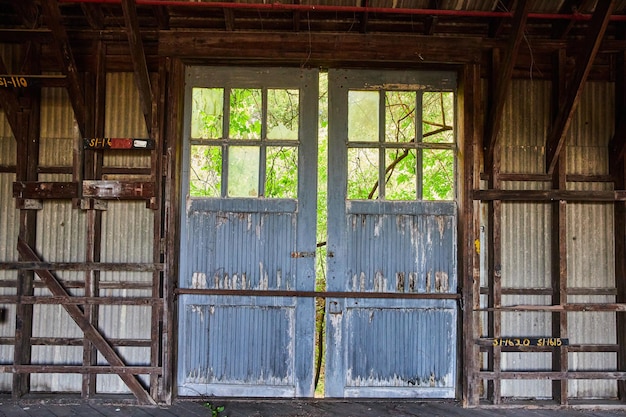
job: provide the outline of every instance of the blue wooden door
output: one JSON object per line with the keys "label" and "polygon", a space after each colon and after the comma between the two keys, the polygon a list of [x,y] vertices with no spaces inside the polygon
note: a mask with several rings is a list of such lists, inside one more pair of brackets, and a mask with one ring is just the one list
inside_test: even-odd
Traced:
{"label": "blue wooden door", "polygon": [[[355,293],[351,297],[327,299],[327,347],[325,392],[328,397],[454,397],[457,377],[457,307],[455,297],[457,290],[455,175],[455,77],[454,73],[332,70],[329,74],[328,290]],[[381,294],[376,298],[366,297],[370,293]]]}
{"label": "blue wooden door", "polygon": [[[264,296],[252,291],[278,290],[287,291],[313,291],[315,281],[314,258],[315,248],[318,79],[316,70],[261,68],[223,68],[189,67],[186,75],[182,189],[184,205],[181,228],[180,287],[195,290],[199,293],[181,295],[179,299],[178,395],[290,397],[313,396],[313,362],[314,302],[312,298]],[[211,289],[232,290],[225,295],[206,294]]]}

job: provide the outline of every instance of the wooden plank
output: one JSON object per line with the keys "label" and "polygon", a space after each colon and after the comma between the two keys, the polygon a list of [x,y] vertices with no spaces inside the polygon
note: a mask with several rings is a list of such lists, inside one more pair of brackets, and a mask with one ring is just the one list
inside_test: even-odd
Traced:
{"label": "wooden plank", "polygon": [[0,262],[0,270],[30,270],[43,269],[57,271],[111,271],[134,272],[150,272],[164,270],[164,263],[121,263],[99,262],[42,262],[20,261],[14,262]]}
{"label": "wooden plank", "polygon": [[[30,91],[28,112],[20,112],[18,119],[19,128],[22,134],[17,144],[17,156],[16,179],[24,181],[36,181],[38,177],[37,168],[39,159],[41,91]],[[15,342],[13,354],[13,365],[24,365],[30,363],[32,348],[30,341],[33,330],[33,306],[24,304],[18,302],[16,307],[15,330]],[[29,245],[35,246],[37,230],[37,213],[32,210],[20,210],[18,239]],[[18,281],[16,287],[16,294],[18,298],[32,296],[34,292],[34,272],[22,270],[17,273]],[[30,392],[30,375],[13,375],[12,382],[12,397],[17,399]],[[29,44],[24,67],[25,71],[39,72],[39,55],[41,51],[40,45]],[[18,261],[24,260],[22,254],[18,254]]]}
{"label": "wooden plank", "polygon": [[519,305],[503,306],[491,308],[492,307],[478,309],[478,311],[534,311],[557,312],[583,312],[587,311],[600,312],[626,312],[626,303],[566,303],[568,304],[556,305]]}
{"label": "wooden plank", "polygon": [[538,380],[571,379],[594,379],[617,380],[626,379],[626,372],[604,371],[575,371],[563,372],[541,371],[509,371],[501,372],[497,375],[493,372],[483,372],[478,375],[482,378],[487,379],[496,379],[494,378],[509,379]]}
{"label": "wooden plank", "polygon": [[21,181],[13,182],[13,198],[30,199],[67,199],[76,198],[78,195],[78,183],[72,182],[53,182]]}
{"label": "wooden plank", "polygon": [[[84,339],[82,338],[43,337],[31,337],[31,346],[83,346]],[[148,339],[118,339],[110,338],[109,341],[114,347],[149,347],[152,341]],[[0,345],[12,345],[14,342],[14,338],[10,337],[0,337]]]}
{"label": "wooden plank", "polygon": [[[124,362],[110,345],[106,339],[84,316],[84,312],[79,306],[73,305],[63,305],[64,308],[84,333],[85,337],[90,340],[111,366],[124,367],[126,366]],[[139,380],[132,375],[121,373],[117,373],[136,397],[140,404],[157,404],[145,390]],[[52,294],[56,296],[67,297],[71,296],[52,273],[47,270],[36,270],[37,275],[44,281]],[[42,261],[32,249],[27,242],[20,238],[18,241],[18,251],[24,259],[37,262]]]}
{"label": "wooden plank", "polygon": [[181,183],[178,179],[182,169],[181,158],[176,157],[182,144],[181,136],[171,132],[180,132],[183,126],[183,97],[185,81],[185,66],[181,60],[167,58],[165,64],[167,69],[168,79],[166,86],[168,99],[167,105],[162,108],[165,112],[164,131],[170,133],[162,135],[163,151],[162,171],[164,174],[163,209],[165,237],[163,260],[166,266],[163,275],[163,294],[164,306],[161,344],[163,363],[162,395],[160,399],[168,404],[172,402],[172,396],[175,389],[174,385],[177,353],[176,344],[172,342],[176,337],[176,297],[175,290],[180,253],[179,246],[181,206]]}
{"label": "wooden plank", "polygon": [[461,183],[459,200],[461,216],[459,220],[459,237],[461,276],[463,304],[473,308],[466,308],[462,310],[463,335],[462,354],[462,399],[465,406],[477,406],[479,401],[479,392],[476,382],[475,374],[479,369],[479,353],[472,341],[480,333],[479,314],[474,314],[473,309],[480,306],[479,288],[480,284],[480,277],[475,276],[477,267],[480,263],[479,253],[476,249],[475,242],[480,235],[480,220],[478,202],[472,200],[472,190],[479,185],[479,164],[475,163],[481,158],[478,151],[482,143],[481,127],[482,128],[480,107],[481,109],[480,65],[465,65],[463,72],[463,76],[459,91],[460,104],[463,116],[462,131],[462,138],[459,148],[459,171],[463,176]]}
{"label": "wooden plank", "polygon": [[626,59],[626,50],[616,54],[615,73],[615,132],[613,138],[610,140],[608,149],[609,153],[609,168],[612,175],[617,177],[616,180],[620,182],[620,177],[624,174],[619,170],[623,164],[626,153]]}
{"label": "wooden plank", "polygon": [[60,296],[24,296],[18,297],[14,295],[0,295],[0,303],[11,303],[38,304],[78,305],[122,305],[151,306],[160,307],[163,301],[159,298],[147,297],[120,297],[72,296],[68,297]]}
{"label": "wooden plank", "polygon": [[607,202],[626,201],[626,191],[622,190],[614,191],[592,191],[556,190],[509,190],[490,189],[486,190],[473,190],[473,197],[475,200],[488,201],[498,200],[505,201],[542,201],[547,202],[559,200],[568,201],[593,202]]}
{"label": "wooden plank", "polygon": [[[25,139],[22,138],[23,131],[19,129],[17,113],[21,111],[16,92],[4,88],[0,88],[0,106],[4,112],[14,137],[15,137],[18,142]],[[2,56],[0,56],[0,72],[4,74],[8,72]]]}
{"label": "wooden plank", "polygon": [[597,3],[584,43],[577,48],[581,51],[576,61],[576,69],[573,78],[569,84],[565,100],[561,105],[546,141],[546,169],[549,174],[553,172],[565,141],[568,130],[581,97],[583,88],[597,54],[609,21],[616,4],[616,0],[608,0]]}
{"label": "wooden plank", "polygon": [[130,52],[131,60],[133,65],[135,82],[139,91],[140,102],[148,134],[152,137],[152,130],[153,126],[152,117],[152,108],[154,101],[154,96],[151,85],[149,75],[143,43],[141,37],[136,7],[135,0],[121,0],[122,7],[127,35],[130,48]]}
{"label": "wooden plank", "polygon": [[[306,32],[267,32],[259,33],[238,31],[230,32],[199,30],[160,31],[158,55],[181,59],[194,58],[235,58],[239,59],[252,58],[256,59],[280,57],[283,62],[300,62],[304,59],[313,64],[346,62],[361,63],[369,61],[406,62],[414,64],[416,61],[458,63],[472,63],[480,61],[483,47],[480,38],[467,37],[454,39],[414,35],[391,34],[327,33],[317,33],[312,37]],[[450,48],[450,42],[454,42],[455,48]]]}
{"label": "wooden plank", "polygon": [[496,80],[495,90],[490,98],[488,117],[486,122],[485,131],[484,146],[486,150],[485,155],[485,166],[490,167],[493,161],[494,151],[498,137],[506,100],[520,45],[524,37],[525,27],[529,12],[534,1],[532,0],[518,2],[514,13],[511,31],[507,46],[504,60],[498,67],[497,72],[492,69],[492,75]]}
{"label": "wooden plank", "polygon": [[[568,294],[567,289],[567,201],[563,200],[556,200],[552,205],[551,240],[550,254],[551,258],[551,282],[552,290],[551,299],[553,305],[563,305],[567,303]],[[554,71],[552,86],[552,114],[558,113],[560,100],[565,91],[565,52],[559,52],[555,58],[556,71]],[[567,190],[566,176],[567,170],[567,150],[564,149],[554,171],[553,189],[560,190]],[[568,314],[562,311],[553,313],[551,317],[552,336],[556,338],[567,338],[568,332]],[[552,380],[552,398],[562,405],[568,405],[568,380]],[[552,370],[563,372],[568,371],[568,351],[564,346],[552,352]]]}
{"label": "wooden plank", "polygon": [[82,193],[83,197],[107,200],[125,200],[150,199],[155,196],[155,184],[151,182],[109,181],[97,180],[83,180]]}
{"label": "wooden plank", "polygon": [[45,21],[52,33],[52,37],[57,44],[57,48],[54,48],[57,58],[67,79],[67,87],[72,107],[81,136],[85,136],[87,123],[86,118],[86,108],[84,94],[82,90],[77,66],[75,62],[67,33],[65,27],[61,21],[62,16],[59,7],[58,0],[50,0],[41,3],[42,10],[46,18]]}
{"label": "wooden plank", "polygon": [[59,373],[114,374],[128,376],[136,375],[161,374],[161,367],[141,366],[90,366],[68,365],[39,364],[37,365],[0,365],[0,372],[17,374],[22,373]]}

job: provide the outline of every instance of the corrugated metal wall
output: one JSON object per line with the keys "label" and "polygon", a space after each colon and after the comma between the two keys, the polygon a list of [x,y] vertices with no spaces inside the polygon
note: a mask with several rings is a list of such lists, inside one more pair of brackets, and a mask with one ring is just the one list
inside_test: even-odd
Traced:
{"label": "corrugated metal wall", "polygon": [[[552,206],[548,203],[516,202],[503,202],[502,207],[502,288],[551,288],[551,241]],[[501,134],[502,173],[545,174],[544,143],[550,124],[550,83],[545,81],[513,81],[505,110]],[[613,208],[612,204],[567,203],[567,248],[568,288],[615,289],[614,263]],[[588,82],[567,138],[567,158],[568,174],[608,175],[608,157],[607,146],[613,132],[613,85],[609,83]],[[568,314],[568,335],[571,344],[590,343],[616,343],[616,313],[577,312]],[[552,333],[552,316],[546,312],[504,312],[502,316],[502,336],[526,335],[531,336],[546,336]],[[551,353],[531,353],[503,352],[502,357],[502,370],[551,370]],[[508,380],[502,382],[502,396],[507,397],[551,398],[551,382],[547,380]],[[569,370],[617,370],[616,353],[569,353]],[[569,398],[609,398],[617,395],[615,381],[574,381],[569,382]],[[551,305],[550,295],[503,295],[502,305]],[[591,303],[615,302],[614,295],[569,295],[569,303]],[[503,183],[503,189],[550,189],[550,182],[508,181]],[[612,188],[612,183],[568,182],[568,190],[606,190]]]}
{"label": "corrugated metal wall", "polygon": [[[145,202],[109,202],[107,210],[103,212],[102,238],[102,262],[152,262],[153,228],[153,211],[146,208]],[[46,200],[38,213],[36,250],[46,262],[84,262],[86,257],[86,212],[72,208],[71,201]],[[79,134],[67,93],[63,88],[42,88],[40,163],[41,167],[71,167],[74,142]],[[106,137],[148,137],[132,74],[108,74],[106,104]],[[150,306],[99,306],[99,327],[107,338],[151,339],[151,313]],[[13,174],[0,174],[0,261],[17,261],[16,251],[18,215],[12,193]],[[34,306],[33,337],[82,338],[82,332],[61,306],[42,304]],[[152,273],[126,272],[101,273],[101,283],[126,282],[145,284],[142,289],[100,289],[102,296],[151,296]],[[32,350],[32,363],[81,365],[83,360],[83,346],[34,346]],[[63,374],[32,374],[31,391],[81,391],[81,375]],[[150,155],[146,153],[139,155],[127,152],[106,154],[105,166],[150,168]],[[11,136],[9,125],[3,116],[0,125],[0,165],[14,165],[16,156],[15,141]],[[117,349],[128,365],[150,365],[150,347],[121,347]],[[116,375],[104,375],[97,378],[97,392],[129,392],[125,385]],[[15,310],[11,305],[8,310],[7,321],[0,326],[0,336],[13,337],[15,326]],[[85,271],[56,271],[55,275],[64,282],[81,283],[85,278]],[[39,174],[39,181],[72,181],[71,174]],[[10,346],[0,346],[0,356],[4,363],[11,363],[14,349]],[[2,373],[0,377],[0,390],[11,390],[11,374]],[[14,280],[17,272],[0,270],[0,280]],[[73,284],[70,293],[77,296],[84,295],[84,290]],[[0,294],[15,294],[15,288],[0,288]],[[38,288],[34,295],[51,295],[46,288]],[[103,358],[99,357],[99,364],[106,364]]]}

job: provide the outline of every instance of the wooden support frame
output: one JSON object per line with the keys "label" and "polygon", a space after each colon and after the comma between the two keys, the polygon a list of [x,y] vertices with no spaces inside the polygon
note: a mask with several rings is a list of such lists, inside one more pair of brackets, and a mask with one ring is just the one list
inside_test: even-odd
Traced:
{"label": "wooden support frame", "polygon": [[[551,265],[552,305],[565,305],[568,301],[567,280],[568,276],[567,267],[567,200],[556,200],[552,205],[551,242]],[[552,84],[552,114],[558,113],[559,105],[561,98],[565,93],[566,86],[565,81],[565,51],[559,51],[554,58],[556,69]],[[554,172],[552,188],[558,190],[567,190],[567,153],[565,148],[558,161]],[[560,311],[552,314],[552,336],[556,338],[568,338],[568,316],[566,312]],[[562,345],[561,347],[552,351],[552,370],[565,373],[569,370],[568,346]],[[569,401],[568,396],[568,380],[552,380],[552,398],[561,405],[567,405]]]}
{"label": "wooden support frame", "polygon": [[[118,367],[125,367],[126,365],[100,332],[85,316],[84,310],[77,305],[71,304],[63,304],[64,308],[84,333],[86,338],[92,343],[104,357],[110,365]],[[118,374],[141,404],[151,404],[155,405],[157,404],[144,388],[136,377],[124,372]],[[34,271],[45,283],[48,288],[53,295],[59,297],[72,297],[55,276],[48,270],[40,269]],[[18,251],[25,260],[35,262],[40,262],[42,261],[27,242],[20,238],[18,241]]]}
{"label": "wooden support frame", "polygon": [[[622,51],[617,57],[615,91],[615,116],[616,126],[615,135],[609,146],[610,171],[613,176],[616,188],[626,188],[626,162],[624,158],[626,146],[626,117],[624,113],[626,109],[626,51]],[[626,202],[616,202],[614,208],[614,230],[615,262],[616,303],[626,303]],[[618,352],[617,353],[618,371],[626,371],[626,317],[622,314],[616,316]],[[618,397],[622,402],[626,402],[626,380],[619,380],[618,385]]]}
{"label": "wooden support frame", "polygon": [[153,122],[153,116],[154,96],[150,81],[145,54],[140,32],[135,0],[121,0],[124,16],[125,24],[129,42],[136,84],[139,91],[140,101],[148,133],[152,138]]}
{"label": "wooden support frame", "polygon": [[611,15],[616,5],[616,0],[607,0],[598,2],[591,21],[588,36],[585,43],[581,46],[579,55],[576,61],[576,69],[573,78],[567,87],[567,93],[553,124],[546,141],[546,170],[550,175],[555,170],[556,164],[565,141],[568,130],[581,97],[583,88],[599,49]]}
{"label": "wooden support frame", "polygon": [[[17,156],[16,179],[26,181],[37,181],[38,177],[37,167],[39,159],[40,131],[40,115],[41,95],[40,91],[31,91],[28,95],[28,108],[18,113],[17,121],[20,134],[17,143]],[[34,296],[34,275],[33,271],[20,270],[17,274],[18,279],[16,287],[16,293],[18,300],[16,308],[16,323],[13,365],[29,365],[31,361],[32,346],[30,342],[33,329],[33,306],[18,302],[23,297]],[[19,233],[18,238],[30,245],[34,245],[36,241],[37,225],[37,213],[32,210],[20,210],[19,217]],[[13,374],[12,397],[17,399],[30,392],[30,374]],[[28,43],[29,53],[26,57],[26,70],[35,73],[40,72],[38,58],[41,51],[40,45]],[[18,260],[24,260],[23,256],[19,254]]]}
{"label": "wooden support frame", "polygon": [[518,3],[513,17],[512,30],[506,50],[504,61],[498,65],[498,71],[492,71],[492,76],[496,81],[490,103],[489,115],[486,121],[484,146],[485,150],[485,166],[487,170],[492,164],[497,140],[503,115],[505,102],[507,97],[515,63],[521,43],[523,39],[526,22],[533,0],[525,0]]}
{"label": "wooden support frame", "polygon": [[459,187],[460,217],[459,242],[460,274],[462,278],[462,327],[461,332],[463,336],[462,357],[462,399],[464,406],[477,406],[479,402],[479,392],[476,375],[479,370],[479,351],[474,341],[479,335],[479,316],[473,312],[480,306],[480,275],[479,271],[480,259],[475,243],[480,233],[479,202],[472,200],[472,190],[479,185],[480,157],[482,121],[480,117],[481,90],[480,65],[467,65],[463,68],[459,92],[459,98],[463,116],[461,129],[462,137],[460,148],[459,169],[463,178],[458,182],[465,185]]}
{"label": "wooden support frame", "polygon": [[61,22],[61,14],[59,9],[58,0],[50,0],[41,3],[42,9],[46,17],[46,22],[50,30],[57,45],[55,49],[58,61],[61,63],[63,71],[67,78],[67,88],[72,106],[81,136],[85,136],[86,130],[88,123],[86,119],[87,114],[84,95],[77,66],[75,62],[66,29]]}

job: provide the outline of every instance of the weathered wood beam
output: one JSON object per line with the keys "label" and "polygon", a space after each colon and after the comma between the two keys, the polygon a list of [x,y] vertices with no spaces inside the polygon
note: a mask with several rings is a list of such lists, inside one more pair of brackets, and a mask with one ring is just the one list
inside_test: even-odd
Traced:
{"label": "weathered wood beam", "polygon": [[[367,28],[369,20],[369,12],[366,10],[364,12],[360,13],[359,14],[360,32],[363,33],[367,33]],[[361,4],[360,5],[362,8],[367,9],[368,5],[368,0],[361,0]]]}
{"label": "weathered wood beam", "polygon": [[569,201],[592,202],[605,202],[626,201],[626,190],[608,191],[597,191],[551,190],[511,190],[489,189],[487,190],[474,190],[473,197],[475,200],[488,201],[496,200],[507,201],[535,201],[539,202],[543,201],[547,202],[559,200]]}
{"label": "weathered wood beam", "polygon": [[[475,63],[480,62],[483,48],[480,38],[463,38],[455,39],[416,35],[393,35],[346,33],[320,33],[313,36],[305,32],[267,32],[261,33],[188,30],[164,31],[159,34],[159,55],[183,59],[274,59],[279,58],[284,62],[292,61],[300,63],[305,59],[312,64],[336,63],[391,62],[417,62]],[[455,48],[450,48],[450,43],[454,42]]]}
{"label": "weathered wood beam", "polygon": [[40,14],[38,8],[34,2],[29,0],[11,0],[12,7],[19,16],[23,23],[25,27],[32,29],[39,25],[38,19]]}
{"label": "weathered wood beam", "polygon": [[[504,31],[505,23],[510,19],[499,18],[501,19],[492,19],[489,28],[489,37],[494,38],[501,36]],[[514,4],[516,0],[502,0],[498,2],[498,7],[499,11],[507,12],[513,9]]]}
{"label": "weathered wood beam", "polygon": [[155,6],[152,8],[158,26],[160,30],[168,30],[170,27],[170,16],[168,11],[166,7],[160,6]]}
{"label": "weathered wood beam", "polygon": [[[127,366],[111,346],[102,333],[90,323],[88,319],[84,316],[84,312],[78,305],[68,304],[63,304],[63,307],[84,333],[85,337],[89,339],[111,366],[122,367]],[[125,383],[141,404],[157,404],[144,388],[138,379],[134,376],[123,372],[116,373]],[[53,296],[64,297],[71,297],[58,279],[48,270],[35,270],[35,272],[48,287]],[[19,238],[17,247],[20,254],[25,260],[37,262],[42,261],[29,245],[28,243]]]}
{"label": "weathered wood beam", "polygon": [[625,163],[626,147],[626,55],[626,51],[617,54],[616,61],[615,98],[615,132],[613,137],[609,143],[608,149],[609,155],[609,168],[611,175],[619,178],[624,174],[620,168]]}
{"label": "weathered wood beam", "polygon": [[[6,87],[0,87],[0,105],[4,111],[6,117],[14,137],[18,141],[24,140],[23,133],[19,128],[18,119],[17,115],[21,110],[15,89],[10,89]],[[1,55],[0,57],[0,73],[4,74],[8,74],[7,68]]]}
{"label": "weathered wood beam", "polygon": [[458,170],[462,177],[458,200],[460,214],[458,244],[461,249],[459,253],[463,303],[470,308],[464,308],[462,312],[463,345],[462,368],[462,398],[464,406],[477,406],[479,402],[479,390],[475,375],[480,369],[479,353],[473,341],[481,333],[479,315],[472,310],[480,307],[480,267],[480,255],[476,249],[475,242],[480,233],[479,203],[471,198],[472,190],[480,185],[480,153],[482,138],[481,129],[482,127],[480,65],[468,65],[464,67],[459,88],[459,103],[462,120],[460,131],[461,135],[459,150],[460,157]]}
{"label": "weathered wood beam", "polygon": [[150,136],[152,131],[152,108],[154,101],[154,97],[150,82],[150,79],[143,44],[141,37],[137,13],[135,0],[122,0],[122,6],[128,37],[136,84],[139,91],[141,107],[143,112],[147,130]]}
{"label": "weathered wood beam", "polygon": [[533,0],[523,1],[518,4],[513,16],[512,30],[506,50],[504,61],[499,65],[498,72],[499,75],[496,80],[495,90],[490,99],[488,117],[486,121],[484,145],[485,151],[485,169],[489,170],[494,158],[494,151],[498,137],[506,100],[507,97],[512,75],[519,49],[524,36],[524,32],[527,19]]}
{"label": "weathered wood beam", "polygon": [[224,15],[224,19],[225,29],[230,32],[234,31],[235,29],[235,21],[234,12],[233,10],[229,8],[225,8],[223,11]]}
{"label": "weathered wood beam", "polygon": [[81,3],[81,8],[89,25],[92,29],[99,30],[104,29],[104,14],[100,5],[94,4]]}
{"label": "weathered wood beam", "polygon": [[57,45],[55,49],[56,56],[62,67],[62,72],[67,76],[67,87],[71,103],[81,136],[84,136],[87,124],[86,115],[86,108],[85,101],[78,70],[73,55],[67,32],[61,21],[61,14],[57,0],[48,0],[41,3],[46,20],[46,24],[51,31],[54,39]]}
{"label": "weathered wood beam", "polygon": [[586,40],[580,48],[580,53],[576,61],[576,69],[573,77],[567,88],[567,95],[553,124],[546,141],[546,171],[551,174],[554,170],[561,150],[564,144],[568,130],[581,97],[583,88],[595,59],[611,16],[616,4],[616,0],[599,1],[593,14]]}

